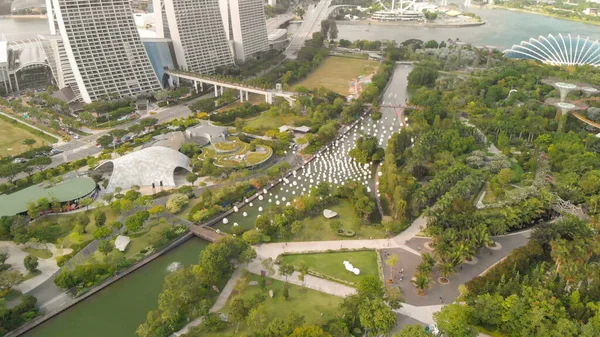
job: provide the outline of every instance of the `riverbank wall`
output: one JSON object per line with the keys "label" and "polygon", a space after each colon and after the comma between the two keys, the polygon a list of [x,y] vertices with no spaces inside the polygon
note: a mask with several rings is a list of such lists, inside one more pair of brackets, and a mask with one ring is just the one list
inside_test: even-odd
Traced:
{"label": "riverbank wall", "polygon": [[171,243],[148,256],[115,275],[106,279],[99,285],[95,287],[80,297],[73,298],[62,306],[54,309],[28,322],[16,329],[6,334],[5,337],[16,337],[29,331],[41,324],[78,304],[104,289],[148,264],[165,253],[173,249],[194,236],[192,232],[189,231],[178,238],[171,242]]}
{"label": "riverbank wall", "polygon": [[0,18],[4,18],[21,19],[47,19],[47,15],[43,14],[39,14],[41,15],[0,15]]}
{"label": "riverbank wall", "polygon": [[346,20],[336,20],[337,25],[359,25],[366,26],[370,25],[377,26],[389,26],[412,27],[435,28],[461,28],[481,26],[486,24],[486,21],[474,22],[458,22],[454,23],[450,22],[443,22],[438,23],[432,22],[425,23],[421,22],[408,22],[404,21],[382,22],[374,20],[358,20],[354,21]]}

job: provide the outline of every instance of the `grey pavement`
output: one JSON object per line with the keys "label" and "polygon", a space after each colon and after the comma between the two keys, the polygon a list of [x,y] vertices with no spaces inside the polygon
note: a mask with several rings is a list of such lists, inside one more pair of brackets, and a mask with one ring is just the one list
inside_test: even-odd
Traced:
{"label": "grey pavement", "polygon": [[[488,248],[481,248],[478,252],[473,262],[467,263],[466,262],[457,267],[455,274],[449,278],[449,284],[442,284],[437,279],[442,276],[440,271],[435,267],[432,276],[434,282],[429,290],[427,290],[424,296],[418,296],[415,286],[410,283],[410,279],[414,276],[415,269],[404,269],[405,275],[402,288],[407,303],[417,306],[441,304],[443,299],[443,303],[452,303],[459,295],[458,286],[478,276],[503,259],[512,251],[527,244],[529,231],[525,231],[512,234],[494,237],[492,239],[500,244],[501,248],[495,250]],[[431,250],[424,244],[431,241],[429,238],[414,238],[409,241],[408,246],[421,252],[431,252]],[[388,273],[387,266],[384,266],[384,273],[388,280]],[[399,254],[402,260],[404,255]]]}

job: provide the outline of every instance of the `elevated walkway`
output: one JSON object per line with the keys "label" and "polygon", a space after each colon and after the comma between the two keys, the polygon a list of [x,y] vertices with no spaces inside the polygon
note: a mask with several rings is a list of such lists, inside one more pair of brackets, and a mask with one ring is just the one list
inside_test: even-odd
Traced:
{"label": "elevated walkway", "polygon": [[265,96],[265,101],[272,105],[274,97],[282,97],[292,105],[295,100],[296,93],[250,86],[242,83],[233,83],[220,79],[212,78],[206,75],[190,72],[178,70],[165,70],[165,73],[172,77],[193,81],[196,90],[199,84],[202,89],[205,84],[214,86],[215,97],[223,94],[224,88],[239,90],[240,94],[240,101],[243,102],[248,100],[248,92]]}

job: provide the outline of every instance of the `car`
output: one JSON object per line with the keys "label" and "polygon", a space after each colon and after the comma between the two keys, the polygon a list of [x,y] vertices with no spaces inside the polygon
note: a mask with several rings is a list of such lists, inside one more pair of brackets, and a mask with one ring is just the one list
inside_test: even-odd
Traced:
{"label": "car", "polygon": [[97,143],[96,143],[95,147],[96,145],[96,147],[101,148],[102,147],[101,144]]}
{"label": "car", "polygon": [[73,138],[75,139],[79,139],[82,138],[78,135],[74,135]]}

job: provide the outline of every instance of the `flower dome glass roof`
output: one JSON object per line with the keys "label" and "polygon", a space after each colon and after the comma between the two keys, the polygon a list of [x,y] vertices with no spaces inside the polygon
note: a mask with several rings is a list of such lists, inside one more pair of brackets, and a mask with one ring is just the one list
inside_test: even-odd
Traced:
{"label": "flower dome glass roof", "polygon": [[574,37],[570,34],[563,36],[561,33],[556,36],[549,34],[547,37],[541,36],[524,41],[518,45],[514,45],[503,52],[505,56],[509,58],[538,60],[544,63],[554,65],[585,65],[600,66],[600,43],[596,40],[590,40],[590,37],[585,38],[578,36]]}

